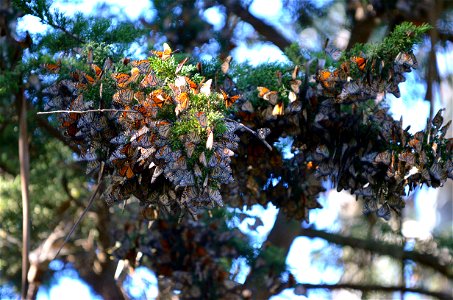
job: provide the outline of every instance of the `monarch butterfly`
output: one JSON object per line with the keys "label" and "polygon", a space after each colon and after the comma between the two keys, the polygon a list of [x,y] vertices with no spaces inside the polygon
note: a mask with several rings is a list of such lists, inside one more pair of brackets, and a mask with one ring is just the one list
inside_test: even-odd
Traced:
{"label": "monarch butterfly", "polygon": [[125,162],[118,171],[119,175],[128,179],[129,179],[133,178],[135,174],[131,166],[128,162]]}
{"label": "monarch butterfly", "polygon": [[198,196],[198,194],[195,187],[191,186],[186,186],[181,196],[181,204],[185,204],[189,202]]}
{"label": "monarch butterfly", "polygon": [[324,88],[328,90],[332,90],[333,89],[335,85],[335,81],[339,80],[338,79],[337,74],[328,70],[320,70],[319,72],[318,70],[318,74],[317,78],[318,80]]}
{"label": "monarch butterfly", "polygon": [[182,92],[182,93],[175,97],[175,102],[176,100],[177,105],[175,109],[176,116],[177,116],[188,107],[189,103],[189,97],[187,93],[186,92]]}
{"label": "monarch butterfly", "polygon": [[60,71],[61,65],[61,60],[59,60],[55,63],[45,63],[41,65],[41,66],[49,72],[54,73],[58,73]]}
{"label": "monarch butterfly", "polygon": [[208,126],[207,131],[208,137],[206,143],[206,149],[207,149],[211,150],[213,146],[214,138],[213,129],[209,127]]}
{"label": "monarch butterfly", "polygon": [[131,65],[136,68],[138,69],[141,74],[147,74],[150,70],[150,61],[146,59],[142,59],[144,60],[136,60],[131,62]]}
{"label": "monarch butterfly", "polygon": [[[141,147],[139,148],[140,154],[139,159],[136,161],[140,162],[143,162],[147,160],[156,150],[154,147],[146,148]],[[143,165],[146,163],[142,163]]]}
{"label": "monarch butterfly", "polygon": [[290,85],[292,92],[296,93],[297,94],[299,93],[301,84],[303,83],[301,82],[303,81],[294,79],[290,81]]}
{"label": "monarch butterfly", "polygon": [[205,113],[203,112],[197,112],[195,115],[195,116],[199,123],[202,128],[206,128],[207,124],[207,117]]}
{"label": "monarch butterfly", "polygon": [[181,155],[179,155],[179,157],[175,160],[174,165],[173,164],[174,169],[185,170],[187,169],[187,165],[185,156]]}
{"label": "monarch butterfly", "polygon": [[199,162],[205,167],[209,166],[207,164],[207,162],[206,157],[204,152],[202,152],[199,156]]}
{"label": "monarch butterfly", "polygon": [[170,132],[171,128],[171,124],[167,121],[162,120],[157,122],[156,123],[156,129],[158,134],[162,137],[167,138]]}
{"label": "monarch butterfly", "polygon": [[399,153],[398,158],[399,160],[407,163],[408,165],[413,166],[415,165],[416,161],[415,155],[413,153],[409,152]]}
{"label": "monarch butterfly", "polygon": [[172,52],[173,53],[171,48],[170,47],[167,43],[164,43],[163,46],[163,51],[154,51],[153,49],[152,53],[160,58],[162,59],[160,60],[166,60],[171,57]]}
{"label": "monarch butterfly", "polygon": [[98,81],[102,76],[103,74],[103,70],[100,67],[95,64],[91,64],[91,67],[94,72],[95,72],[95,76]]}
{"label": "monarch butterfly", "polygon": [[134,92],[130,89],[123,89],[125,90],[120,90],[115,93],[112,98],[113,102],[124,106],[130,104],[134,97]]}
{"label": "monarch butterfly", "polygon": [[291,91],[290,90],[288,97],[289,101],[290,99],[290,103],[291,103],[297,100],[297,96],[295,92]]}
{"label": "monarch butterfly", "polygon": [[126,156],[127,157],[132,157],[135,151],[132,146],[131,143],[128,143],[123,146],[123,147],[119,149],[119,153],[120,153]]}
{"label": "monarch butterfly", "polygon": [[283,102],[279,102],[281,103],[276,104],[273,109],[272,111],[272,115],[275,116],[284,115],[284,106]]}
{"label": "monarch butterfly", "polygon": [[196,163],[194,163],[193,168],[194,175],[197,177],[202,177],[202,172],[198,164]]}
{"label": "monarch butterfly", "polygon": [[95,79],[91,76],[83,72],[82,71],[81,76],[82,74],[81,83],[86,84],[93,85],[95,83]]}
{"label": "monarch butterfly", "polygon": [[130,139],[131,142],[134,141],[145,134],[149,132],[149,128],[146,126],[144,126],[141,128],[132,135]]}
{"label": "monarch butterfly", "polygon": [[168,156],[171,155],[171,150],[169,146],[168,145],[164,145],[164,146],[157,150],[155,154],[156,159],[168,159]]}
{"label": "monarch butterfly", "polygon": [[123,88],[129,83],[130,75],[129,75],[125,73],[114,73],[111,75],[114,80],[115,80],[118,87]]}
{"label": "monarch butterfly", "polygon": [[112,67],[113,63],[111,58],[109,57],[108,56],[104,62],[103,67],[103,69],[102,67],[104,73],[109,72]]}
{"label": "monarch butterfly", "polygon": [[136,93],[135,91],[133,98],[139,103],[143,103],[145,99],[145,95],[143,91],[137,91]]}
{"label": "monarch butterfly", "polygon": [[178,64],[175,71],[175,74],[178,74],[182,69],[184,65],[188,60],[189,58],[187,57],[185,58],[180,62]]}
{"label": "monarch butterfly", "polygon": [[401,52],[396,56],[395,61],[395,63],[403,66],[410,69],[412,66],[412,68],[416,68],[418,65],[415,55],[413,53],[409,53]]}
{"label": "monarch butterfly", "polygon": [[241,111],[249,113],[254,113],[254,108],[251,102],[251,101],[248,100],[244,102],[241,107]]}
{"label": "monarch butterfly", "polygon": [[195,143],[191,141],[186,141],[184,144],[185,149],[187,157],[190,158],[191,158],[193,154],[196,147],[196,143]]}
{"label": "monarch butterfly", "polygon": [[208,187],[208,190],[209,198],[213,201],[219,206],[221,207],[224,205],[222,199],[222,197],[219,190],[217,189],[213,189],[212,187]]}
{"label": "monarch butterfly", "polygon": [[200,86],[200,93],[205,94],[203,95],[209,96],[211,93],[211,89],[212,79],[210,79],[204,83],[203,82]]}
{"label": "monarch butterfly", "polygon": [[386,165],[389,165],[391,161],[392,157],[391,158],[391,153],[389,151],[385,151],[385,152],[378,153],[378,155],[376,156],[374,161],[377,163],[382,163]]}
{"label": "monarch butterfly", "polygon": [[232,60],[232,56],[227,56],[221,65],[221,70],[223,74],[226,74],[228,72],[230,65],[230,64]]}
{"label": "monarch butterfly", "polygon": [[223,157],[222,153],[219,153],[219,151],[214,151],[213,156],[212,154],[210,160],[209,158],[208,166],[211,167],[220,166],[222,162]]}
{"label": "monarch butterfly", "polygon": [[152,91],[147,97],[147,99],[151,100],[152,106],[158,107],[161,108],[170,98],[168,95],[163,92],[164,91],[160,89]]}
{"label": "monarch butterfly", "polygon": [[230,96],[224,91],[221,88],[220,90],[221,92],[224,100],[225,102],[225,106],[228,108],[232,106],[241,96],[240,95]]}
{"label": "monarch butterfly", "polygon": [[360,71],[364,71],[366,66],[366,59],[363,57],[357,56],[353,56],[352,58],[351,56],[351,61],[355,63],[357,63],[356,64]]}
{"label": "monarch butterfly", "polygon": [[268,88],[259,86],[258,88],[257,86],[258,93],[259,91],[258,97],[263,98],[263,96],[267,93],[271,91]]}
{"label": "monarch butterfly", "polygon": [[189,84],[189,87],[192,93],[194,94],[198,94],[198,85],[194,82],[188,77],[185,77],[186,82]]}
{"label": "monarch butterfly", "polygon": [[[258,87],[259,91],[259,96],[260,97],[267,101],[271,104],[274,105],[277,103],[278,99],[278,92],[276,91],[270,91],[266,88],[263,89],[268,90],[268,91],[263,94],[262,91],[262,90],[259,89],[263,87]],[[260,96],[262,94],[264,95]]]}

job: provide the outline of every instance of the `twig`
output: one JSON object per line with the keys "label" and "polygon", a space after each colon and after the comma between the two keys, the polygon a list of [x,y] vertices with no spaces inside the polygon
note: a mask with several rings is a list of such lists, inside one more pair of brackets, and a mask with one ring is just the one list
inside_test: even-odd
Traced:
{"label": "twig", "polygon": [[262,138],[254,131],[248,127],[241,123],[232,119],[226,118],[224,119],[227,121],[228,121],[236,123],[240,128],[244,129],[248,132],[252,134],[265,144],[266,147],[271,151],[272,151],[272,147],[268,144],[266,140]]}
{"label": "twig", "polygon": [[108,109],[93,109],[91,110],[78,111],[66,110],[59,110],[43,112],[37,112],[38,115],[52,114],[61,113],[70,113],[79,114],[97,112],[124,112],[137,113],[141,113],[138,111],[132,110],[128,110]]}
{"label": "twig", "polygon": [[63,243],[58,250],[54,258],[55,260],[64,246],[69,240],[70,237],[78,225],[91,207],[94,201],[95,197],[98,192],[100,188],[104,169],[104,162],[101,162],[100,170],[99,172],[98,179],[98,183],[96,188],[89,200],[87,206],[78,219],[69,232],[65,239]]}

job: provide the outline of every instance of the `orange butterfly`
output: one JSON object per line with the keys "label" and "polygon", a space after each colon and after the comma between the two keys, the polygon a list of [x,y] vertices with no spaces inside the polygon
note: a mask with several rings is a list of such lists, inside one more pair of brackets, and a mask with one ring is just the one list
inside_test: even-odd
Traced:
{"label": "orange butterfly", "polygon": [[175,109],[175,112],[177,116],[188,107],[189,101],[189,97],[187,93],[185,92],[183,92],[181,93],[175,97],[175,99],[177,103],[177,105]]}
{"label": "orange butterfly", "polygon": [[149,72],[150,70],[150,61],[146,59],[143,60],[139,60],[133,61],[132,60],[131,65],[134,67],[138,68],[140,73],[143,74],[145,74]]}
{"label": "orange butterfly", "polygon": [[91,67],[95,73],[95,76],[97,80],[99,80],[103,74],[103,70],[98,66],[95,64],[91,64]]}
{"label": "orange butterfly", "polygon": [[152,91],[148,96],[147,99],[150,99],[152,102],[152,106],[156,106],[160,108],[168,101],[170,100],[170,97],[166,94],[160,89]]}
{"label": "orange butterfly", "polygon": [[228,108],[232,106],[241,96],[240,95],[230,96],[224,91],[221,88],[220,90],[221,92],[224,100],[225,102],[225,106]]}
{"label": "orange butterfly", "polygon": [[338,71],[332,72],[328,70],[319,70],[318,73],[317,79],[319,80],[321,84],[325,89],[332,90],[335,86],[335,82],[339,79],[338,76]]}
{"label": "orange butterfly", "polygon": [[123,88],[129,83],[130,75],[125,73],[115,73],[111,75],[114,80],[115,80],[118,87]]}
{"label": "orange butterfly", "polygon": [[55,63],[45,63],[41,65],[43,68],[52,73],[58,73],[60,71],[61,65],[61,60],[59,60]]}
{"label": "orange butterfly", "polygon": [[140,103],[141,103],[145,100],[145,96],[143,91],[138,91],[134,93],[134,97],[132,97],[136,100]]}
{"label": "orange butterfly", "polygon": [[263,98],[263,96],[267,93],[271,91],[269,89],[265,87],[259,87],[261,86],[257,87],[258,93],[259,91],[258,97]]}
{"label": "orange butterfly", "polygon": [[158,79],[155,75],[155,74],[151,72],[152,73],[147,74],[140,83],[140,87],[144,88],[157,86],[159,84],[159,80]]}
{"label": "orange butterfly", "polygon": [[118,170],[118,173],[122,176],[128,178],[126,179],[131,179],[135,174],[132,169],[129,163],[125,162],[127,163],[123,163],[122,167]]}
{"label": "orange butterfly", "polygon": [[232,60],[232,56],[227,56],[221,65],[221,69],[222,73],[226,74],[228,71],[230,67],[230,64]]}
{"label": "orange butterfly", "polygon": [[152,51],[152,53],[160,58],[162,59],[160,60],[166,60],[171,57],[172,52],[173,53],[171,48],[170,47],[167,43],[164,43],[163,46],[163,51]]}
{"label": "orange butterfly", "polygon": [[362,57],[358,56],[353,56],[352,58],[351,56],[351,61],[352,61],[357,64],[358,68],[362,71],[364,71],[364,70],[366,66],[366,59]]}
{"label": "orange butterfly", "polygon": [[127,157],[131,157],[134,153],[134,150],[131,145],[133,145],[130,142],[126,144],[120,149],[120,153],[126,155]]}
{"label": "orange butterfly", "polygon": [[194,82],[188,77],[185,77],[186,82],[189,84],[190,90],[191,90],[193,94],[198,94],[198,85]]}
{"label": "orange butterfly", "polygon": [[279,96],[277,91],[270,91],[268,88],[264,87],[257,87],[258,91],[259,92],[258,97],[262,98],[267,101],[271,104],[274,105],[277,103],[278,99]]}
{"label": "orange butterfly", "polygon": [[413,53],[407,53],[401,52],[396,56],[395,61],[396,63],[400,65],[404,65],[404,66],[416,68],[418,64],[415,56]]}
{"label": "orange butterfly", "polygon": [[187,57],[183,59],[178,65],[175,71],[175,74],[178,74],[182,69],[184,65],[188,60],[189,58]]}
{"label": "orange butterfly", "polygon": [[284,106],[283,102],[279,102],[281,103],[276,104],[273,109],[272,111],[272,115],[275,116],[284,115]]}
{"label": "orange butterfly", "polygon": [[124,89],[126,90],[120,90],[116,92],[113,96],[113,102],[123,105],[127,105],[128,104],[132,101],[134,96],[134,92],[133,91],[129,89]]}

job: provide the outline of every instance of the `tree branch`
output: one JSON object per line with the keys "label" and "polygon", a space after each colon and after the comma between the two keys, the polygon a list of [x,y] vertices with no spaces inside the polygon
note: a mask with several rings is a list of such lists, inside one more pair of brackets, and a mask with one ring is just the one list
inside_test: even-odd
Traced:
{"label": "tree branch", "polygon": [[248,23],[253,26],[256,31],[283,51],[291,45],[291,41],[287,40],[283,35],[272,26],[266,23],[253,15],[246,9],[240,4],[240,1],[234,0],[228,0],[221,3],[226,7],[226,9],[240,17],[242,20]]}
{"label": "tree branch", "polygon": [[129,110],[109,109],[92,109],[90,110],[79,111],[75,110],[57,110],[53,111],[37,112],[38,115],[54,114],[61,113],[67,113],[80,114],[96,112],[119,112],[136,113],[140,113],[140,112],[133,110]]}
{"label": "tree branch", "polygon": [[453,299],[450,295],[445,293],[439,292],[430,291],[422,288],[410,288],[402,286],[392,286],[370,285],[366,285],[347,283],[342,283],[338,284],[302,284],[303,288],[308,289],[327,289],[331,290],[340,289],[350,289],[359,290],[365,292],[373,291],[394,292],[398,291],[401,292],[409,292],[421,294],[438,298],[439,299]]}
{"label": "tree branch", "polygon": [[27,131],[27,109],[26,100],[24,94],[24,89],[21,87],[16,95],[16,99],[19,109],[19,151],[20,171],[21,183],[22,205],[22,214],[23,218],[22,223],[22,279],[21,298],[25,299],[27,294],[28,286],[27,274],[29,267],[30,236],[30,211],[29,188],[30,165],[29,160],[29,155]]}
{"label": "tree branch", "polygon": [[441,264],[437,257],[425,253],[421,253],[414,251],[404,251],[400,246],[374,240],[367,240],[351,237],[346,237],[341,235],[313,229],[309,228],[303,228],[300,233],[301,236],[316,238],[314,237],[321,238],[331,243],[344,246],[349,246],[355,249],[361,249],[384,255],[390,256],[398,259],[411,260],[432,268],[450,279],[453,278],[453,272],[451,266]]}

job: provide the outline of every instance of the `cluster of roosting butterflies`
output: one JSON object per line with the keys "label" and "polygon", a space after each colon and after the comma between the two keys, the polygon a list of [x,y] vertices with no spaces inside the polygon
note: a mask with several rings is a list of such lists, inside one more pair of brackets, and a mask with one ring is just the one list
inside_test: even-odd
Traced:
{"label": "cluster of roosting butterflies", "polygon": [[[242,290],[240,284],[230,277],[231,264],[236,258],[250,255],[251,249],[244,247],[238,247],[238,242],[248,246],[247,236],[237,228],[228,228],[223,217],[214,214],[209,220],[209,225],[205,224],[203,219],[196,222],[186,218],[179,223],[174,219],[160,219],[153,222],[152,226],[148,227],[147,222],[134,222],[134,219],[127,221],[123,228],[118,229],[115,233],[121,246],[112,249],[112,254],[119,259],[127,259],[132,267],[141,263],[149,263],[151,268],[159,279],[159,289],[161,293],[179,291],[182,299],[198,299],[202,298],[217,299],[242,299],[241,294]],[[142,238],[136,239],[138,233]],[[216,287],[215,289],[207,287]]]}
{"label": "cluster of roosting butterflies", "polygon": [[[280,152],[265,152],[263,147],[253,145],[253,141],[241,136],[241,146],[232,166],[237,180],[224,189],[224,195],[230,204],[238,206],[272,202],[290,216],[308,221],[310,209],[322,207],[316,198],[324,190],[320,180],[331,179],[339,191],[344,189],[364,199],[364,213],[374,213],[388,220],[391,210],[399,213],[404,204],[402,197],[419,185],[424,184],[435,187],[442,185],[448,177],[453,178],[451,156],[452,141],[444,138],[451,122],[442,127],[441,111],[429,122],[426,130],[412,135],[403,127],[402,120],[395,122],[381,102],[371,104],[365,100],[376,99],[379,94],[392,93],[399,97],[398,83],[404,81],[404,74],[417,65],[413,53],[400,52],[391,62],[379,62],[375,59],[366,60],[365,56],[355,56],[340,64],[339,68],[321,70],[310,76],[305,69],[305,81],[298,79],[299,68],[295,68],[289,81],[282,83],[280,74],[276,74],[279,89],[273,90],[258,86],[258,97],[268,104],[258,107],[250,101],[239,101],[240,111],[236,114],[245,123],[260,127],[268,127],[271,131],[268,141],[277,141],[280,136],[292,136],[292,158],[283,159]],[[341,109],[337,106],[341,103],[350,104]]]}
{"label": "cluster of roosting butterflies", "polygon": [[[452,178],[451,144],[445,137],[449,124],[443,126],[440,111],[425,131],[412,135],[402,128],[402,122],[394,121],[380,104],[370,109],[363,101],[376,98],[378,94],[392,93],[399,97],[398,84],[404,80],[403,74],[418,64],[413,53],[400,52],[392,62],[367,59],[365,55],[354,56],[333,68],[319,70],[312,76],[306,68],[303,81],[300,76],[301,70],[296,66],[289,78],[277,71],[278,91],[260,85],[254,92],[259,102],[228,95],[233,89],[213,91],[210,80],[203,78],[199,67],[185,65],[187,58],[177,63],[169,46],[164,44],[164,51],[154,51],[151,59],[134,61],[124,60],[121,66],[131,71],[122,73],[108,58],[101,69],[89,59],[92,74],[75,70],[70,77],[59,81],[44,92],[51,96],[47,109],[64,109],[72,112],[59,115],[61,126],[87,159],[90,171],[99,167],[99,161],[104,162],[110,181],[105,196],[109,203],[123,201],[134,195],[149,209],[168,212],[187,211],[196,216],[198,208],[210,208],[222,204],[225,199],[233,206],[272,202],[292,217],[308,220],[308,210],[321,207],[316,198],[323,189],[320,181],[326,178],[332,179],[338,190],[349,190],[365,200],[365,213],[374,212],[387,219],[391,208],[398,212],[404,205],[402,198],[408,185],[410,190],[421,183],[436,187],[443,184],[447,177]],[[280,137],[289,135],[293,138],[292,159],[283,159],[281,152],[267,150],[265,139],[275,143]],[[227,117],[228,113],[256,130],[255,137],[247,134],[237,134],[238,129],[251,129]],[[338,107],[340,103],[349,104],[350,112],[342,112]],[[45,66],[49,71],[58,72],[60,64]],[[230,60],[226,59],[221,71],[227,74]],[[101,111],[109,99],[112,109]],[[236,102],[237,111],[227,110]],[[109,95],[108,86],[115,87]],[[99,110],[94,107],[99,102]]]}
{"label": "cluster of roosting butterflies", "polygon": [[[59,81],[44,91],[50,97],[46,109],[51,110],[68,110],[59,116],[61,126],[69,138],[77,144],[83,157],[89,161],[89,173],[98,168],[103,161],[110,180],[105,196],[109,203],[123,201],[134,195],[149,207],[170,212],[187,211],[196,218],[198,208],[210,208],[223,205],[220,186],[233,181],[230,159],[238,145],[239,140],[235,133],[242,125],[235,121],[224,118],[224,114],[240,96],[230,96],[225,91],[215,92],[211,86],[212,80],[206,80],[194,71],[195,67],[185,65],[187,58],[177,63],[169,46],[164,44],[164,51],[153,51],[153,58],[135,61],[123,60],[122,67],[129,68],[131,73],[117,71],[110,59],[106,60],[102,69],[89,58],[88,63],[93,73],[75,71],[67,78]],[[61,64],[46,64],[45,69],[58,73]],[[104,98],[112,98],[110,109],[104,109],[105,102],[110,100]],[[115,87],[110,96],[106,97],[109,85]],[[94,106],[99,102],[99,110]],[[98,99],[94,101],[87,96]]]}
{"label": "cluster of roosting butterflies", "polygon": [[389,64],[382,60],[376,58],[368,59],[364,55],[358,56],[352,56],[350,59],[343,62],[337,68],[333,67],[318,71],[317,79],[325,90],[328,97],[333,97],[336,103],[349,103],[371,99],[375,99],[378,94],[385,93],[390,93],[399,98],[400,96],[398,84],[405,81],[404,73],[408,72],[417,67],[417,61],[413,52],[400,52],[395,59],[393,64]]}

